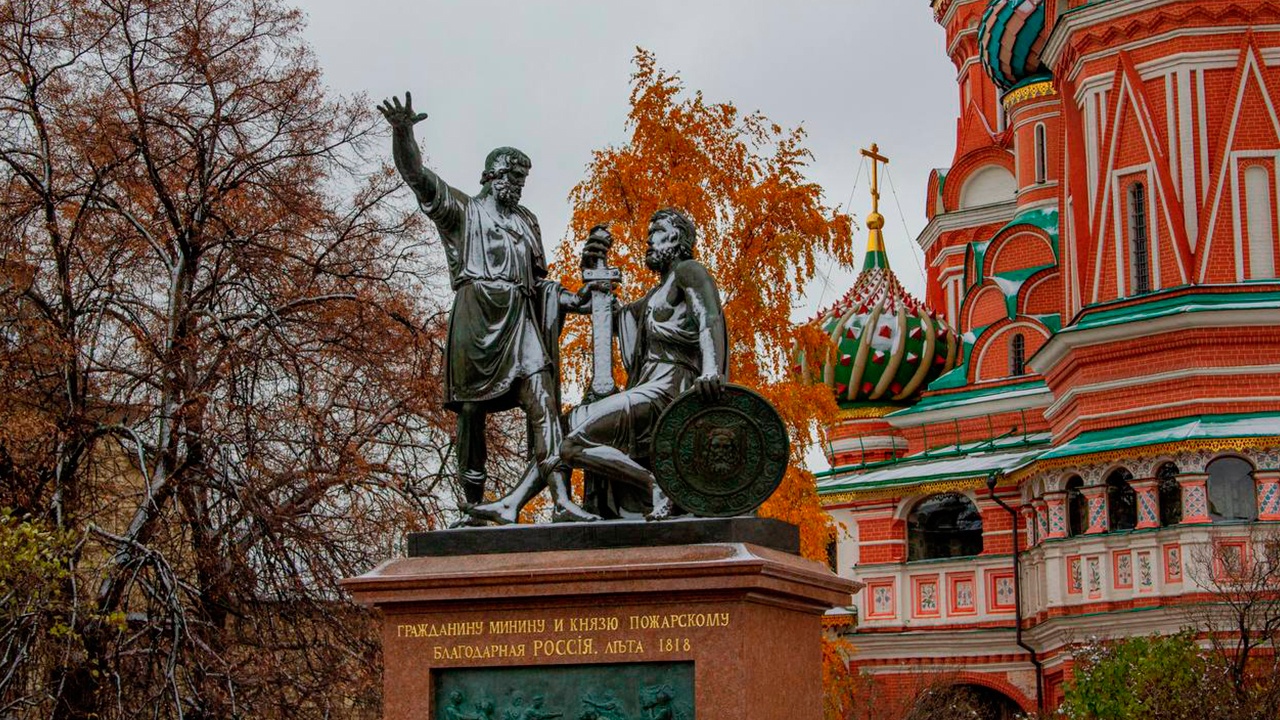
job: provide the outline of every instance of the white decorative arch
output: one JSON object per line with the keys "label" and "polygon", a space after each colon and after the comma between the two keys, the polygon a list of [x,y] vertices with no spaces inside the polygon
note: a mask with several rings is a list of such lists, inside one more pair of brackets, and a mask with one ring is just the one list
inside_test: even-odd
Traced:
{"label": "white decorative arch", "polygon": [[1000,165],[987,165],[969,175],[962,186],[959,197],[959,209],[964,209],[1007,202],[1016,198],[1017,181],[1010,171]]}

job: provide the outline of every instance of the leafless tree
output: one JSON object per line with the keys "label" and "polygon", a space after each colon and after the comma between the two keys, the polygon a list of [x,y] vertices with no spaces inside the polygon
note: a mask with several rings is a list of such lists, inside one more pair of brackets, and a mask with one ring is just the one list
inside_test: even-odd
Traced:
{"label": "leafless tree", "polygon": [[1218,666],[1222,668],[1237,702],[1252,717],[1275,717],[1280,714],[1280,659],[1276,656],[1280,637],[1280,531],[1269,525],[1252,524],[1240,533],[1218,533],[1206,544],[1196,546],[1186,553],[1189,564],[1188,574],[1203,594],[1197,603],[1188,606],[1187,616],[1190,626],[1200,632]]}
{"label": "leafless tree", "polygon": [[271,0],[14,0],[0,7],[0,442],[0,506],[71,537],[61,562],[68,631],[44,652],[18,658],[0,699],[32,717],[81,718],[376,717],[378,648],[366,615],[347,604],[335,584],[394,552],[405,531],[433,526],[451,502],[449,425],[437,400],[444,317],[435,297],[439,275],[425,228],[405,204],[390,201],[398,182],[380,162],[370,102],[328,98],[315,60],[300,39],[302,14]]}

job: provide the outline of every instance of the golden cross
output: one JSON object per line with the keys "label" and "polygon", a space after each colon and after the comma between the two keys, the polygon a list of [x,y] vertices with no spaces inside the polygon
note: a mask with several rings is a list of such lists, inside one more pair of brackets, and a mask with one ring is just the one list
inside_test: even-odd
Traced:
{"label": "golden cross", "polygon": [[889,159],[885,156],[880,154],[877,143],[872,143],[870,149],[860,149],[861,155],[868,158],[872,161],[871,176],[871,193],[873,201],[872,213],[878,213],[878,204],[880,196],[878,188],[878,163],[882,162],[888,165]]}

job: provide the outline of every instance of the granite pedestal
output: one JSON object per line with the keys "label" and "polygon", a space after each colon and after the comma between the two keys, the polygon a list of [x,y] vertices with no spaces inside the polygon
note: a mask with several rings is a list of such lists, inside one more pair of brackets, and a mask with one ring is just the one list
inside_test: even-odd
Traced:
{"label": "granite pedestal", "polygon": [[821,615],[832,607],[849,605],[858,585],[794,554],[799,540],[795,527],[771,520],[740,519],[465,529],[411,536],[411,557],[388,561],[367,574],[343,583],[358,602],[381,609],[384,653],[384,717],[388,720],[478,718],[606,720],[694,717],[704,720],[821,720]]}

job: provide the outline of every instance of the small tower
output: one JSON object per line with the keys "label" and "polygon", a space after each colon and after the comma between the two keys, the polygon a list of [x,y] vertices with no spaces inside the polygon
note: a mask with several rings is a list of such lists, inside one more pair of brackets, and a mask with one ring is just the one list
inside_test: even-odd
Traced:
{"label": "small tower", "polygon": [[831,341],[831,348],[820,366],[802,361],[802,372],[830,387],[842,409],[839,421],[830,429],[827,456],[833,467],[863,464],[897,458],[906,452],[906,441],[883,417],[914,402],[929,383],[954,366],[959,345],[958,336],[935,312],[906,292],[890,267],[883,236],[884,218],[879,211],[878,166],[889,161],[874,143],[871,148],[860,152],[871,161],[871,187],[872,209],[866,219],[869,236],[863,267],[852,288],[838,301],[818,315],[816,322]]}

